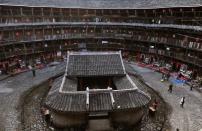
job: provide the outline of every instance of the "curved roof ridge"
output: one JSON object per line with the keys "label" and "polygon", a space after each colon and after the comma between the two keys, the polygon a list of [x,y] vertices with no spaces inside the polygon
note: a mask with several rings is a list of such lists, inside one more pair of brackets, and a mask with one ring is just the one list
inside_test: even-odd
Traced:
{"label": "curved roof ridge", "polygon": [[112,0],[73,0],[75,1],[69,0],[59,0],[55,1],[51,0],[45,0],[41,1],[31,0],[27,1],[23,0],[5,0],[1,2],[0,1],[0,6],[15,6],[34,7],[42,7],[61,8],[70,8],[75,9],[79,8],[84,9],[157,9],[164,8],[189,7],[198,7],[202,5],[202,1],[196,0],[180,0],[182,1],[176,0],[160,0],[162,1],[156,0],[126,0],[122,1]]}
{"label": "curved roof ridge", "polygon": [[81,52],[77,51],[69,51],[69,53],[67,54],[72,55],[103,55],[116,54],[120,54],[120,52],[118,51],[85,51]]}

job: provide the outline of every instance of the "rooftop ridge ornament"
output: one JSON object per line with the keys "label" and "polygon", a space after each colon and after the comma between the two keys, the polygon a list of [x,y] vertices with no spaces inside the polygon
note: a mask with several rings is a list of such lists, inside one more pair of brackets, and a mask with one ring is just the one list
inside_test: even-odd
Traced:
{"label": "rooftop ridge ornament", "polygon": [[113,91],[111,87],[108,87],[108,88],[110,91],[110,95],[112,106],[113,108],[115,104],[115,101],[113,95]]}
{"label": "rooftop ridge ornament", "polygon": [[133,85],[134,89],[138,89],[137,85],[136,85],[128,75],[128,73],[126,76],[130,83]]}
{"label": "rooftop ridge ornament", "polygon": [[86,91],[86,107],[88,111],[89,108],[89,88],[87,86]]}
{"label": "rooftop ridge ornament", "polygon": [[121,50],[120,49],[119,54],[121,61],[124,72],[124,74],[126,74],[125,65],[124,67],[123,59],[121,54]]}

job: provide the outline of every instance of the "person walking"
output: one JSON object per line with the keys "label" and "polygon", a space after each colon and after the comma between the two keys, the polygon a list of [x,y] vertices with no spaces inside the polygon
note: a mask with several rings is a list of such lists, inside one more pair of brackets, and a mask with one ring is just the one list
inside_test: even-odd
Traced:
{"label": "person walking", "polygon": [[164,82],[165,80],[165,74],[163,72],[162,75],[161,82]]}
{"label": "person walking", "polygon": [[190,86],[190,91],[194,90],[193,89],[193,85]]}
{"label": "person walking", "polygon": [[182,97],[180,101],[180,105],[183,109],[185,101],[185,97]]}
{"label": "person walking", "polygon": [[33,76],[34,78],[36,75],[36,69],[34,65],[33,66],[32,68],[31,68]]}
{"label": "person walking", "polygon": [[168,72],[167,76],[166,80],[167,78],[167,82],[168,81],[170,77],[170,73]]}
{"label": "person walking", "polygon": [[173,86],[174,85],[170,84],[168,90],[171,94],[172,92],[172,90]]}

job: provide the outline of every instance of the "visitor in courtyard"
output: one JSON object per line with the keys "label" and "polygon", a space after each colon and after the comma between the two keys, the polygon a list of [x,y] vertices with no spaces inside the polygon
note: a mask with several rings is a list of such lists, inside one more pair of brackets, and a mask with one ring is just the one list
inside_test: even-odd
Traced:
{"label": "visitor in courtyard", "polygon": [[162,79],[164,79],[164,74],[162,72]]}
{"label": "visitor in courtyard", "polygon": [[193,85],[190,86],[190,91],[194,90],[193,89]]}
{"label": "visitor in courtyard", "polygon": [[45,109],[44,113],[45,119],[45,120],[49,126],[50,122],[50,113],[48,109]]}
{"label": "visitor in courtyard", "polygon": [[172,91],[173,85],[171,84],[170,83],[168,91],[171,93],[172,93]]}
{"label": "visitor in courtyard", "polygon": [[168,81],[170,77],[170,73],[168,73],[167,76],[166,80],[167,78],[167,82]]}
{"label": "visitor in courtyard", "polygon": [[32,70],[33,77],[37,76],[36,75],[36,69],[34,64],[31,70]]}
{"label": "visitor in courtyard", "polygon": [[161,81],[162,83],[165,79],[165,75],[166,74],[162,73],[162,77]]}
{"label": "visitor in courtyard", "polygon": [[155,110],[156,110],[158,106],[158,102],[155,98],[154,101],[152,105]]}
{"label": "visitor in courtyard", "polygon": [[50,112],[47,108],[43,107],[41,107],[41,112],[43,115],[45,120],[50,127],[52,123],[51,122],[51,117]]}
{"label": "visitor in courtyard", "polygon": [[182,97],[180,101],[180,106],[183,108],[185,101],[185,97]]}

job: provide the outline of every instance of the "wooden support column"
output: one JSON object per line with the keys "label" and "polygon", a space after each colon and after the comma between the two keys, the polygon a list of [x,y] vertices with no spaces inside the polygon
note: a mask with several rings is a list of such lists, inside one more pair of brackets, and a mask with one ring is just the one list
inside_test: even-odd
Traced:
{"label": "wooden support column", "polygon": [[27,59],[27,52],[28,54],[27,49],[25,43],[23,44],[24,50],[24,60],[25,64],[28,62],[26,61]]}
{"label": "wooden support column", "polygon": [[72,19],[72,12],[70,7],[69,14],[69,20],[71,23]]}
{"label": "wooden support column", "polygon": [[87,17],[89,15],[88,10],[87,8],[86,11]]}
{"label": "wooden support column", "polygon": [[45,40],[45,34],[44,27],[42,30],[43,40]]}
{"label": "wooden support column", "polygon": [[[196,10],[195,12],[194,8],[192,8],[192,11],[194,15],[193,18],[197,18],[196,17]],[[191,23],[194,25],[195,22]],[[201,23],[199,22],[197,21],[197,23]],[[193,19],[195,20],[197,19]]]}
{"label": "wooden support column", "polygon": [[194,8],[192,8],[192,12],[194,13],[194,19],[196,16],[196,12]]}
{"label": "wooden support column", "polygon": [[60,22],[64,22],[64,17],[62,8],[60,8],[60,19],[61,17]]}
{"label": "wooden support column", "polygon": [[129,16],[129,12],[130,11],[126,10],[127,16]]}
{"label": "wooden support column", "polygon": [[32,40],[36,40],[36,35],[35,28],[33,28],[33,31]]}
{"label": "wooden support column", "polygon": [[26,41],[25,34],[25,29],[22,30],[22,35],[21,39],[22,41]]}
{"label": "wooden support column", "polygon": [[53,17],[53,8],[51,8],[50,13],[50,17]]}
{"label": "wooden support column", "polygon": [[147,17],[146,10],[144,10],[144,17]]}
{"label": "wooden support column", "polygon": [[155,18],[154,19],[157,17],[156,10],[153,10],[154,16]]}
{"label": "wooden support column", "polygon": [[95,17],[97,17],[97,10],[95,8]]}
{"label": "wooden support column", "polygon": [[[10,7],[11,19],[11,23],[12,23],[16,22],[14,21],[13,12],[11,8]],[[7,19],[9,20],[8,23],[10,23],[10,18]]]}
{"label": "wooden support column", "polygon": [[96,26],[94,26],[93,28],[93,32],[95,35],[96,31]]}
{"label": "wooden support column", "polygon": [[54,34],[54,32],[53,34],[54,30],[52,25],[51,31],[52,39]]}
{"label": "wooden support column", "polygon": [[[11,35],[12,39],[12,41],[15,41],[15,28],[14,31],[10,32],[9,31],[9,39],[10,39],[10,34],[11,32],[12,37]],[[10,41],[10,40],[9,40],[9,41]]]}
{"label": "wooden support column", "polygon": [[137,10],[133,10],[135,11],[135,17],[137,17]]}
{"label": "wooden support column", "polygon": [[32,21],[34,24],[34,8],[31,8],[32,15],[31,13],[32,17]]}
{"label": "wooden support column", "polygon": [[[4,15],[3,14],[2,7],[0,7],[0,16]],[[2,23],[2,17],[0,17],[0,23]]]}
{"label": "wooden support column", "polygon": [[21,6],[20,10],[21,20],[20,18],[21,21],[19,22],[24,22],[23,10]]}
{"label": "wooden support column", "polygon": [[88,24],[86,27],[86,37],[88,34]]}
{"label": "wooden support column", "polygon": [[184,13],[182,8],[180,8],[180,12],[182,15],[182,19],[184,17]]}
{"label": "wooden support column", "polygon": [[53,13],[53,8],[51,8],[50,12],[50,16],[49,17],[51,20],[51,22],[55,22],[55,19]]}
{"label": "wooden support column", "polygon": [[80,15],[80,9],[77,10],[78,14],[78,18]]}
{"label": "wooden support column", "polygon": [[171,9],[170,8],[171,16],[173,16],[173,10]]}
{"label": "wooden support column", "polygon": [[41,9],[42,21],[43,22],[45,22],[44,13],[44,9],[42,7]]}

